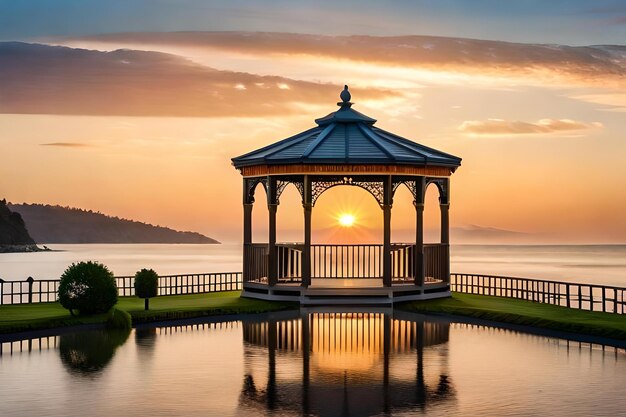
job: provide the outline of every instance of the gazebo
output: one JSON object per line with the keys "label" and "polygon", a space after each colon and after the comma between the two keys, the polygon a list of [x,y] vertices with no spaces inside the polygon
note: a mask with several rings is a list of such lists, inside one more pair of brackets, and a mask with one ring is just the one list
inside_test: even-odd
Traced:
{"label": "gazebo", "polygon": [[[376,127],[376,120],[353,109],[349,90],[346,85],[340,95],[339,110],[316,120],[317,126],[293,136],[232,159],[233,166],[243,175],[243,296],[271,300],[298,301],[303,304],[391,304],[395,302],[449,296],[449,228],[450,176],[461,164],[460,158],[422,145]],[[383,244],[311,244],[312,212],[319,197],[327,190],[337,186],[360,187],[369,192],[381,207],[383,222]],[[276,218],[281,194],[290,183],[295,186],[302,199],[304,223],[304,243],[277,243],[276,238]],[[391,243],[391,219],[394,193],[403,184],[410,190],[414,201],[416,221],[415,243]],[[441,238],[439,244],[424,244],[423,216],[426,188],[432,185],[438,189],[441,214]],[[269,215],[268,242],[258,243],[252,242],[252,211],[255,200],[255,191],[260,184],[265,190]]]}

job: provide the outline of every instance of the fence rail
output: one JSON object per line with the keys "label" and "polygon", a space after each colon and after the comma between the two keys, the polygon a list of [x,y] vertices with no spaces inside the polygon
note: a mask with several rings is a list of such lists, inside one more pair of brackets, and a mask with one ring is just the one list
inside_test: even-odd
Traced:
{"label": "fence rail", "polygon": [[[451,273],[450,290],[456,292],[519,299],[590,311],[599,311],[618,314],[626,314],[626,287],[620,287],[491,275]],[[159,276],[159,296],[207,293],[236,290],[242,290],[242,272],[237,272],[169,275]],[[0,279],[0,305],[51,302],[57,301],[59,280],[36,280],[30,277],[23,281],[7,281]],[[280,276],[297,278],[301,263],[301,254],[298,247],[283,249],[281,256],[283,267]],[[120,296],[134,296],[134,276],[120,276],[115,278]],[[397,246],[395,250],[399,259],[398,270],[410,270],[411,255],[410,248]],[[352,276],[360,266],[351,264],[345,271]],[[264,248],[260,246],[254,251],[259,254]],[[377,261],[373,270],[377,270],[381,267]],[[364,245],[365,250],[377,250]],[[355,255],[350,252],[349,261]],[[323,271],[318,271],[318,276],[323,275]],[[334,249],[332,256],[337,256]]]}
{"label": "fence rail", "polygon": [[[185,274],[177,275],[164,275],[159,277],[158,296],[191,294],[208,293],[237,290],[242,290],[242,272],[225,272],[220,273]],[[59,280],[36,280],[31,277],[23,281],[10,281],[0,280],[0,305],[51,302],[57,301]],[[134,296],[134,276],[119,276],[115,278],[119,296]]]}
{"label": "fence rail", "polygon": [[546,280],[489,275],[452,273],[451,277],[450,290],[456,292],[519,299],[583,310],[608,312],[618,314],[626,314],[626,288],[620,287]]}

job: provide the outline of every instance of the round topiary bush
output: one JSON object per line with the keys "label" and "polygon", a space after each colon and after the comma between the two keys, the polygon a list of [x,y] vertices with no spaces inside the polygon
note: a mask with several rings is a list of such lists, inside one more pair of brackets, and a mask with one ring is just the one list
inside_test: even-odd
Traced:
{"label": "round topiary bush", "polygon": [[158,295],[158,281],[159,277],[157,273],[153,270],[144,268],[139,271],[135,274],[134,287],[136,296],[140,298],[144,298],[145,302],[145,310],[149,310],[149,299]]}
{"label": "round topiary bush", "polygon": [[105,265],[93,261],[74,263],[67,268],[61,277],[58,292],[59,303],[73,315],[76,309],[80,314],[89,314],[104,313],[108,311],[117,303],[118,297],[118,291],[113,274]]}

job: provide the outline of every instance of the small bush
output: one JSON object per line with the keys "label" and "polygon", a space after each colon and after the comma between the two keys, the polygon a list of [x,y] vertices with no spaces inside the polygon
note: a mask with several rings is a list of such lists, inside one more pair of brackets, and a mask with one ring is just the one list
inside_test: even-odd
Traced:
{"label": "small bush", "polygon": [[118,292],[113,274],[107,267],[102,264],[92,261],[75,263],[69,266],[62,275],[58,291],[59,303],[73,315],[75,310],[83,314],[91,314],[104,313],[108,311],[117,303],[118,297]]}
{"label": "small bush", "polygon": [[132,319],[129,313],[125,311],[116,308],[112,308],[109,312],[106,323],[106,327],[110,329],[117,329],[128,330],[132,328]]}
{"label": "small bush", "polygon": [[135,293],[137,297],[145,299],[145,310],[149,310],[149,299],[158,295],[158,281],[159,277],[157,273],[153,270],[144,268],[139,271],[135,274],[135,278],[134,283]]}

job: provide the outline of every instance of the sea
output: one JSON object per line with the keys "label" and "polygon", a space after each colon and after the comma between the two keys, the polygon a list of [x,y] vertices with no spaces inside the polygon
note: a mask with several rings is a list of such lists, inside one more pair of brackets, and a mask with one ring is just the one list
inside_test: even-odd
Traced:
{"label": "sea", "polygon": [[[92,260],[100,262],[108,266],[116,276],[132,275],[141,268],[152,268],[162,275],[217,272],[237,272],[242,270],[242,251],[241,244],[206,245],[202,244],[47,244],[52,251],[31,253],[0,253],[0,278],[6,280],[24,280],[30,276],[36,279],[58,279],[65,269],[73,262]],[[555,280],[561,281],[620,286],[626,287],[626,245],[451,245],[451,271],[458,273],[472,273]]]}

